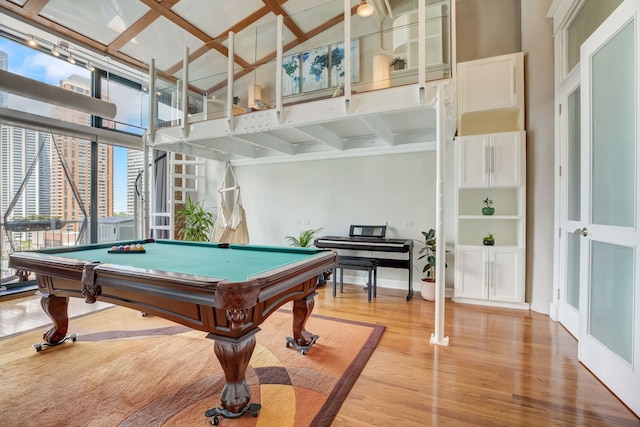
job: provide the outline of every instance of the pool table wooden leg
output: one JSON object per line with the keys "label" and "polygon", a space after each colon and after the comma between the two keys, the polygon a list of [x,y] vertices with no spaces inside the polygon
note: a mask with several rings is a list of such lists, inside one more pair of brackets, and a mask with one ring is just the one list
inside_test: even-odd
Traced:
{"label": "pool table wooden leg", "polygon": [[41,301],[41,305],[44,311],[52,321],[53,325],[52,328],[43,335],[43,339],[47,344],[54,345],[64,341],[68,330],[68,315],[67,311],[69,299],[65,297],[56,296],[47,294],[42,296]]}
{"label": "pool table wooden leg", "polygon": [[315,293],[314,293],[301,299],[293,300],[293,341],[297,344],[296,348],[300,347],[304,347],[308,350],[318,338],[318,336],[311,333],[305,329],[306,323],[312,312],[315,302]]}
{"label": "pool table wooden leg", "polygon": [[249,402],[251,394],[250,389],[245,378],[247,368],[256,344],[255,333],[253,333],[237,342],[216,339],[214,346],[215,353],[223,369],[226,381],[221,394],[221,402],[223,408],[233,413],[239,413],[246,407]]}

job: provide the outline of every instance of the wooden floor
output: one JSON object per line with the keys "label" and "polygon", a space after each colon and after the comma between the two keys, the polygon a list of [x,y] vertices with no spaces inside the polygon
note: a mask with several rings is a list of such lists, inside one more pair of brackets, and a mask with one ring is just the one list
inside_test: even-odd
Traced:
{"label": "wooden floor", "polygon": [[[405,301],[406,292],[379,288],[377,298],[369,305],[362,287],[345,285],[345,292],[334,299],[329,288],[320,288],[313,313],[385,325],[386,330],[377,348],[339,412],[333,426],[472,426],[640,426],[640,420],[630,411],[577,360],[577,341],[559,324],[551,321],[548,316],[526,311],[487,308],[447,302],[445,335],[449,337],[449,347],[429,345],[430,335],[434,330],[434,303],[422,300],[418,292],[410,302]],[[0,337],[49,323],[46,316],[41,317],[39,298],[33,296],[0,302]],[[75,315],[95,308],[79,299],[72,299],[70,314]]]}

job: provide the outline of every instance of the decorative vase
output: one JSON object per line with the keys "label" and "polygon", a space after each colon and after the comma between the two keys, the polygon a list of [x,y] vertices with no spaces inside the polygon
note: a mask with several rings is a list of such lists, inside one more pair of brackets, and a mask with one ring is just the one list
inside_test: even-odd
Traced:
{"label": "decorative vase", "polygon": [[489,215],[489,216],[494,214],[495,209],[492,207],[483,207],[482,210],[482,214],[485,215]]}
{"label": "decorative vase", "polygon": [[494,240],[483,240],[483,245],[488,246],[493,246],[495,242]]}
{"label": "decorative vase", "polygon": [[423,298],[428,301],[435,301],[435,279],[429,278],[423,278],[421,286],[421,294]]}

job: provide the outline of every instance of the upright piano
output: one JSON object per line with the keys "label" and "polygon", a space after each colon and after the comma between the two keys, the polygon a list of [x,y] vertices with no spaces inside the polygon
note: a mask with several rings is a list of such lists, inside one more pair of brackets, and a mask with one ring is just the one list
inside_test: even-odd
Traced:
{"label": "upright piano", "polygon": [[[408,301],[412,298],[413,292],[413,285],[412,281],[413,271],[413,239],[393,239],[385,238],[386,232],[386,226],[351,225],[349,235],[347,236],[325,236],[319,237],[314,241],[314,245],[319,248],[324,248],[341,250],[352,250],[378,252],[383,254],[361,258],[374,259],[378,261],[378,267],[397,268],[408,269],[408,293],[406,299]],[[407,258],[394,258],[384,257],[384,253],[407,253]]]}

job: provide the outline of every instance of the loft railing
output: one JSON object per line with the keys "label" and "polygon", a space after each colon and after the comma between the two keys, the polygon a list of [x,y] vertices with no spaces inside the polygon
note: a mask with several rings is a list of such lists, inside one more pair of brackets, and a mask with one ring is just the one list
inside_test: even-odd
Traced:
{"label": "loft railing", "polygon": [[[336,96],[344,96],[401,85],[412,84],[449,77],[451,63],[450,0],[426,5],[425,0],[394,2],[396,10],[377,10],[372,16],[364,18],[352,13],[355,9],[349,0],[334,0],[292,15],[292,22],[308,22],[304,15],[313,15],[329,22],[322,35],[300,44],[293,44],[290,30],[280,19],[276,22],[247,29],[237,34],[229,33],[226,45],[229,50],[229,60],[216,53],[206,54],[195,60],[188,56],[194,52],[186,52],[183,68],[185,78],[173,85],[150,76],[154,83],[158,102],[150,122],[156,124],[150,128],[181,125],[205,120],[227,119],[235,115],[270,109],[278,109],[288,105]],[[375,5],[386,5],[391,2],[375,1]]]}

